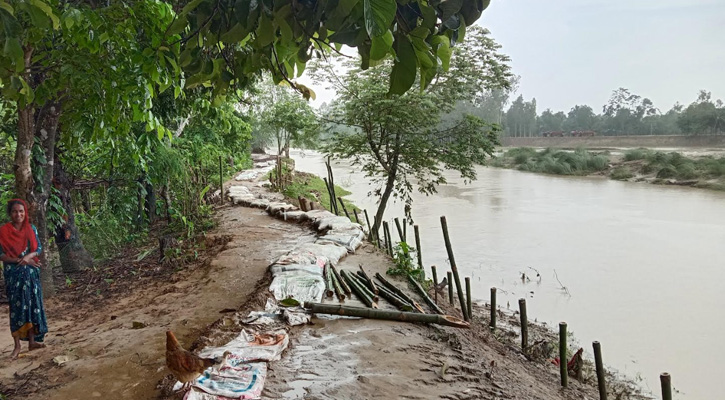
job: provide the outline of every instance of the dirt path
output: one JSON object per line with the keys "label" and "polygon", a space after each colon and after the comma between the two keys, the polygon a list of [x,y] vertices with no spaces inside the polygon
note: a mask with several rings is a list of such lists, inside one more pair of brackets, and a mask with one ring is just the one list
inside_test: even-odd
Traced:
{"label": "dirt path", "polygon": [[[220,253],[206,266],[193,267],[174,273],[169,281],[140,282],[134,291],[100,307],[89,297],[87,302],[70,304],[50,299],[46,305],[51,333],[46,337],[47,348],[29,353],[23,352],[19,360],[12,362],[8,359],[12,346],[7,317],[7,305],[0,306],[0,361],[0,393],[13,393],[11,399],[83,399],[96,398],[131,399],[149,399],[158,397],[157,382],[169,373],[165,366],[165,331],[171,329],[185,346],[189,347],[211,323],[221,318],[220,310],[238,309],[250,299],[272,260],[300,241],[311,240],[310,231],[298,225],[274,220],[261,210],[238,207],[224,207],[216,213],[220,223],[212,234],[231,235],[231,239]],[[52,360],[58,356],[68,356],[71,360],[58,367]],[[134,321],[146,323],[144,329],[131,329]]]}

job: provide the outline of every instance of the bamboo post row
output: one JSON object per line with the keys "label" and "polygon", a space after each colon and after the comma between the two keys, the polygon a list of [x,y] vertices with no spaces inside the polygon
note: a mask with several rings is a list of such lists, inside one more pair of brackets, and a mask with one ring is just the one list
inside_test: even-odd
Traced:
{"label": "bamboo post row", "polygon": [[220,182],[219,180],[220,186],[220,204],[224,204],[224,195],[223,174],[222,157],[220,154],[219,159],[219,174]]}
{"label": "bamboo post row", "polygon": [[310,310],[314,313],[318,313],[355,316],[368,318],[412,322],[420,322],[433,323],[462,328],[470,328],[470,324],[457,318],[448,315],[426,314],[415,313],[387,310],[375,310],[367,308],[328,304],[305,302],[304,307]]}
{"label": "bamboo post row", "polygon": [[672,400],[671,381],[671,377],[669,373],[665,372],[660,375],[660,377],[662,396],[663,400]]}
{"label": "bamboo post row", "polygon": [[559,363],[560,367],[561,383],[562,387],[566,388],[568,386],[567,357],[567,322],[560,322],[559,327]]}
{"label": "bamboo post row", "polygon": [[496,296],[497,288],[493,287],[491,288],[490,289],[491,300],[490,317],[490,322],[489,326],[492,331],[495,331],[496,327],[497,306],[496,301]]}
{"label": "bamboo post row", "polygon": [[337,207],[333,191],[333,189],[331,189],[330,184],[327,178],[323,178],[323,180],[326,186],[330,200],[329,202],[330,204],[330,211],[338,215]]}
{"label": "bamboo post row", "polygon": [[387,237],[388,242],[387,243],[388,250],[391,257],[394,257],[394,254],[392,240],[392,236],[390,230],[388,222],[384,222],[384,230],[386,231]]}
{"label": "bamboo post row", "polygon": [[465,321],[469,321],[470,319],[465,305],[464,296],[459,275],[455,261],[449,237],[446,218],[445,216],[441,216],[440,219],[444,237],[445,245],[447,250],[448,256],[450,263],[458,294],[459,303],[461,306],[462,313]]}
{"label": "bamboo post row", "polygon": [[437,305],[428,295],[419,283],[410,275],[407,275],[408,280],[415,289],[428,305],[433,309],[435,313],[440,314],[445,314]]}
{"label": "bamboo post row", "polygon": [[526,299],[522,298],[518,300],[520,313],[521,336],[522,344],[522,352],[527,355],[528,349],[528,323],[526,305]]}
{"label": "bamboo post row", "polygon": [[470,320],[474,319],[473,318],[472,309],[472,303],[471,288],[470,277],[465,277],[464,279],[465,281],[467,306],[467,310]]}
{"label": "bamboo post row", "polygon": [[326,168],[328,172],[329,185],[330,203],[331,210],[337,215],[339,215],[339,210],[336,203],[335,199],[337,198],[335,190],[334,182],[334,178],[332,170],[330,163],[330,158],[329,156],[325,162]]}
{"label": "bamboo post row", "polygon": [[454,300],[453,289],[453,284],[452,273],[451,271],[447,271],[448,290],[449,298],[449,302],[452,306],[453,305],[455,304]]}
{"label": "bamboo post row", "polygon": [[394,218],[394,222],[399,236],[400,242],[406,242],[406,239],[404,234],[400,223],[399,218],[395,217],[397,218]]}
{"label": "bamboo post row", "polygon": [[437,275],[437,269],[435,265],[434,264],[431,268],[433,279],[434,296],[434,300],[436,304],[438,303],[437,294],[438,293],[437,286],[438,282]]}
{"label": "bamboo post row", "polygon": [[330,266],[333,274],[337,279],[339,281],[342,288],[349,297],[352,293],[350,288],[345,281],[341,276],[334,266]]}
{"label": "bamboo post row", "polygon": [[596,373],[597,377],[600,400],[607,400],[607,395],[605,377],[605,373],[603,365],[600,342],[594,340],[593,346],[595,361]]}
{"label": "bamboo post row", "polygon": [[[416,246],[417,256],[418,266],[421,270],[423,267],[422,256],[419,229],[418,225],[414,225],[414,233]],[[450,283],[450,278],[449,280],[449,285]]]}
{"label": "bamboo post row", "polygon": [[375,276],[381,283],[391,291],[409,303],[417,310],[421,313],[426,313],[421,306],[403,291],[391,283],[381,275],[378,273],[376,273]]}

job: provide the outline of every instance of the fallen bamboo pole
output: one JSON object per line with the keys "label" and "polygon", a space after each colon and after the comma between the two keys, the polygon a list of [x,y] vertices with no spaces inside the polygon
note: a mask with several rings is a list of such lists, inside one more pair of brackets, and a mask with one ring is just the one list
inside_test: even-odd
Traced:
{"label": "fallen bamboo pole", "polygon": [[[357,277],[358,278],[356,274],[346,271],[345,270],[345,275],[350,278],[355,280],[355,282],[359,288],[365,292],[366,296],[370,297],[375,303],[379,300],[379,296],[371,291],[365,284],[366,283],[362,280],[358,280]],[[344,270],[340,270],[341,274]]]}
{"label": "fallen bamboo pole", "polygon": [[373,301],[371,297],[367,296],[363,289],[356,284],[358,283],[352,279],[346,271],[340,269],[340,273],[347,282],[350,287],[355,294],[366,306],[377,309],[378,308],[377,304]]}
{"label": "fallen bamboo pole", "polygon": [[605,373],[603,365],[601,350],[601,344],[597,341],[593,341],[593,347],[595,359],[595,363],[598,385],[600,400],[607,400],[607,395],[605,377]]}
{"label": "fallen bamboo pole", "polygon": [[328,304],[305,302],[304,307],[314,313],[353,316],[375,319],[392,320],[406,322],[417,322],[432,323],[461,328],[470,328],[470,324],[452,316],[433,314],[424,314],[398,311],[388,310],[378,310],[366,308],[341,305]]}
{"label": "fallen bamboo pole", "polygon": [[325,292],[327,297],[332,297],[333,295],[333,286],[330,267],[331,267],[331,263],[327,263],[325,266],[325,272],[324,270],[325,278],[325,282],[326,290]]}
{"label": "fallen bamboo pole", "polygon": [[416,247],[418,266],[421,270],[423,267],[422,256],[419,229],[418,225],[414,225],[414,232]]}
{"label": "fallen bamboo pole", "polygon": [[368,275],[365,271],[362,265],[363,264],[359,264],[359,269],[368,285],[373,293],[377,295],[379,291],[377,287],[373,281]]}
{"label": "fallen bamboo pole", "polygon": [[453,292],[452,272],[448,270],[447,275],[448,283],[449,301],[451,305],[455,304]]}
{"label": "fallen bamboo pole", "polygon": [[662,396],[663,400],[672,400],[671,381],[671,377],[669,373],[665,372],[660,375],[660,377]]}
{"label": "fallen bamboo pole", "polygon": [[459,303],[461,306],[462,313],[465,321],[469,321],[470,319],[465,305],[464,296],[460,279],[455,261],[449,236],[448,231],[446,217],[441,215],[440,219],[444,237],[445,245],[447,250],[448,256],[450,263],[458,294]]}
{"label": "fallen bamboo pole", "polygon": [[465,281],[467,306],[467,310],[470,320],[474,319],[473,318],[472,311],[472,301],[471,290],[470,277],[465,277],[464,279]]}
{"label": "fallen bamboo pole", "polygon": [[432,273],[433,277],[434,299],[437,305],[438,300],[437,297],[438,290],[437,289],[438,280],[437,277],[437,269],[435,265],[431,266],[431,268]]}
{"label": "fallen bamboo pole", "polygon": [[340,282],[341,286],[345,292],[348,296],[352,294],[350,287],[349,287],[345,281],[341,276],[334,266],[331,267],[333,275],[337,278],[337,280]]}
{"label": "fallen bamboo pole", "polygon": [[386,287],[391,291],[409,303],[417,310],[421,313],[425,313],[422,307],[414,300],[404,292],[400,289],[387,280],[381,275],[378,273],[374,276]]}
{"label": "fallen bamboo pole", "polygon": [[336,295],[339,301],[344,301],[346,296],[342,289],[340,281],[338,279],[337,274],[333,273],[331,273],[332,281],[335,292]]}
{"label": "fallen bamboo pole", "polygon": [[[378,286],[379,295],[402,311],[417,312],[412,305],[385,287],[383,286]],[[357,278],[359,284],[366,285],[369,289],[368,283],[361,274],[362,274],[359,270],[357,274],[358,275],[350,274],[350,276]]]}
{"label": "fallen bamboo pole", "polygon": [[429,296],[419,283],[410,275],[407,276],[409,282],[410,282],[419,294],[429,306],[433,309],[435,313],[440,314],[445,314],[438,306]]}
{"label": "fallen bamboo pole", "polygon": [[567,355],[567,322],[559,322],[559,353],[561,382],[561,386],[565,388],[568,386]]}
{"label": "fallen bamboo pole", "polygon": [[528,352],[528,324],[526,304],[526,299],[522,298],[518,300],[520,312],[521,337],[522,352],[525,354],[529,353]]}
{"label": "fallen bamboo pole", "polygon": [[491,298],[490,319],[490,323],[489,325],[491,330],[494,331],[496,328],[496,316],[497,312],[496,307],[497,309],[496,300],[496,294],[497,290],[495,287],[491,287],[493,288],[490,288]]}
{"label": "fallen bamboo pole", "polygon": [[394,218],[394,222],[396,226],[397,231],[399,236],[400,242],[406,242],[406,238],[401,226],[399,219],[398,217]]}

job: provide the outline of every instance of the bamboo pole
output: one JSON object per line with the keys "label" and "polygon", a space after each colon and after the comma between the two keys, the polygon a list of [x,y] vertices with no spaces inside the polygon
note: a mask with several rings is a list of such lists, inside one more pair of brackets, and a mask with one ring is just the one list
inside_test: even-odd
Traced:
{"label": "bamboo pole", "polygon": [[350,287],[349,287],[345,281],[341,276],[334,266],[331,267],[333,275],[337,278],[338,282],[339,281],[342,288],[348,296],[352,294]]}
{"label": "bamboo pole", "polygon": [[[422,256],[420,238],[419,229],[418,225],[414,225],[414,234],[415,238],[417,255],[418,263],[418,267],[422,269],[423,267]],[[449,285],[450,283],[450,278],[449,280]]]}
{"label": "bamboo pole", "polygon": [[335,189],[334,178],[330,162],[330,158],[329,156],[325,162],[326,168],[328,172],[329,186],[330,197],[331,212],[333,208],[336,215],[339,215],[339,210],[336,203],[335,199],[337,198]]}
{"label": "bamboo pole", "polygon": [[434,300],[437,304],[438,301],[437,296],[438,291],[436,287],[437,287],[438,282],[437,275],[437,269],[435,265],[434,264],[431,268],[433,278],[434,296]]}
{"label": "bamboo pole", "polygon": [[[345,271],[345,275],[353,279],[360,289],[364,291],[366,296],[370,297],[374,302],[379,301],[379,296],[371,291],[362,279],[358,279],[358,276],[354,273],[348,272],[350,271]],[[340,270],[341,274],[344,270]]]}
{"label": "bamboo pole", "polygon": [[447,271],[448,288],[449,296],[449,301],[451,305],[455,304],[453,292],[452,272],[451,271]]}
{"label": "bamboo pole", "polygon": [[366,209],[365,208],[364,212],[366,223],[368,228],[368,232],[369,240],[375,242],[376,247],[379,247],[379,244],[376,239],[377,239],[375,234],[372,230],[369,219],[368,213]]}
{"label": "bamboo pole", "polygon": [[403,228],[403,236],[406,240],[405,240],[407,244],[407,221],[408,220],[404,220],[404,222],[402,226]]}
{"label": "bamboo pole", "polygon": [[395,217],[397,218],[394,218],[394,222],[396,226],[397,232],[399,236],[400,242],[406,242],[406,239],[400,224],[399,218]]}
{"label": "bamboo pole", "polygon": [[663,400],[672,400],[671,381],[671,377],[669,373],[665,372],[660,375],[660,377],[662,396]]}
{"label": "bamboo pole", "polygon": [[470,277],[465,277],[464,279],[465,281],[467,305],[467,309],[470,320],[474,319],[473,318],[472,311],[472,301],[471,290]]}
{"label": "bamboo pole", "polygon": [[333,273],[331,273],[332,281],[336,296],[341,302],[345,300],[345,294],[338,279],[337,274]]}
{"label": "bamboo pole", "polygon": [[520,312],[521,337],[522,343],[522,351],[525,355],[528,353],[528,325],[526,305],[526,299],[522,298],[518,300]]}
{"label": "bamboo pole", "polygon": [[223,204],[224,202],[224,195],[223,174],[222,157],[220,154],[219,159],[219,173],[220,181],[219,179],[220,185],[220,203]]}
{"label": "bamboo pole", "polygon": [[385,252],[392,257],[392,252],[388,245],[389,241],[388,240],[388,233],[386,227],[387,223],[385,222],[383,222],[383,228],[384,240],[384,244],[383,244]]}
{"label": "bamboo pole", "polygon": [[404,292],[400,289],[387,280],[381,275],[378,273],[374,276],[386,287],[391,291],[409,303],[417,310],[421,313],[425,313],[422,307],[414,300]]}
{"label": "bamboo pole", "polygon": [[332,297],[333,295],[333,289],[332,274],[330,269],[331,265],[329,262],[325,265],[324,275],[325,273],[325,280],[326,292],[325,292],[327,297]]}
{"label": "bamboo pole", "polygon": [[568,386],[567,357],[567,322],[559,322],[559,352],[561,383],[562,387],[566,388]]}
{"label": "bamboo pole", "polygon": [[373,301],[357,283],[357,281],[354,281],[350,276],[345,270],[340,270],[340,274],[341,274],[357,297],[367,306],[373,308],[377,309],[378,308],[377,304]]}
{"label": "bamboo pole", "polygon": [[602,359],[600,342],[594,340],[593,347],[595,360],[595,364],[597,377],[600,400],[607,400],[607,395],[605,377],[605,373]]}
{"label": "bamboo pole", "polygon": [[451,268],[455,282],[458,295],[459,305],[460,303],[464,320],[468,322],[470,319],[465,306],[464,295],[460,279],[454,257],[451,244],[449,237],[446,218],[445,216],[441,216],[440,219],[444,237],[445,245],[447,250],[448,256],[451,266]]}
{"label": "bamboo pole", "polygon": [[379,293],[378,289],[373,281],[368,275],[365,271],[362,265],[363,264],[359,264],[359,268],[361,273],[369,287],[372,292],[377,295]]}
{"label": "bamboo pole", "polygon": [[314,313],[355,316],[360,317],[376,319],[391,320],[407,322],[419,322],[432,323],[461,328],[469,328],[470,324],[457,318],[447,315],[429,314],[425,314],[387,310],[378,310],[366,308],[341,305],[328,304],[305,302],[304,307]]}
{"label": "bamboo pole", "polygon": [[383,222],[384,230],[386,234],[387,238],[387,245],[389,253],[391,257],[394,257],[391,232],[390,233],[389,225],[387,222]]}
{"label": "bamboo pole", "polygon": [[351,219],[350,215],[347,210],[341,197],[339,197],[337,198],[340,203],[345,214],[348,219]]}
{"label": "bamboo pole", "polygon": [[329,199],[330,197],[330,211],[334,213],[336,214],[334,215],[339,215],[337,209],[336,201],[334,195],[333,191],[331,188],[327,178],[323,178],[323,180],[327,188]]}
{"label": "bamboo pole", "polygon": [[360,224],[360,220],[358,214],[358,212],[356,208],[353,208],[353,212],[355,219],[356,223],[359,224]]}
{"label": "bamboo pole", "polygon": [[[379,293],[380,297],[382,297],[402,311],[416,311],[410,303],[393,292],[385,286],[377,286]],[[361,271],[358,271],[357,274],[358,281],[364,285],[368,285],[368,282],[364,278]]]}
{"label": "bamboo pole", "polygon": [[407,275],[408,280],[415,289],[428,305],[433,309],[435,313],[440,314],[445,314],[438,306],[429,296],[419,283],[410,275]]}
{"label": "bamboo pole", "polygon": [[491,287],[493,288],[490,288],[491,298],[490,319],[490,323],[489,325],[491,330],[494,331],[496,328],[496,322],[497,312],[496,307],[497,309],[496,300],[496,294],[497,290],[495,287]]}

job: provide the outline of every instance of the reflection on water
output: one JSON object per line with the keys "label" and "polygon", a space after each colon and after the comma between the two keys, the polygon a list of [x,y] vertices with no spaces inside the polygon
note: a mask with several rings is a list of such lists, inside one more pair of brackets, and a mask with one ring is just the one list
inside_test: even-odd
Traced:
{"label": "reflection on water", "polygon": [[[440,269],[447,265],[439,217],[445,214],[459,270],[466,276],[471,276],[473,297],[485,302],[491,286],[499,287],[499,305],[515,308],[519,298],[526,297],[529,316],[552,325],[565,320],[591,358],[591,341],[601,341],[605,363],[631,376],[642,375],[644,385],[659,394],[658,373],[670,371],[678,399],[714,399],[725,350],[717,340],[725,327],[720,306],[724,300],[725,264],[722,250],[725,239],[725,193],[686,188],[617,182],[601,178],[576,178],[538,175],[509,170],[480,167],[478,180],[466,186],[453,172],[447,176],[449,184],[441,186],[435,196],[414,195],[413,216],[420,228],[423,259],[426,266],[438,265]],[[347,197],[371,213],[376,207],[375,201],[365,196],[372,188],[362,176],[345,164],[333,165],[336,181],[354,193]],[[308,152],[307,157],[295,159],[299,170],[326,175],[322,158]],[[387,219],[402,215],[402,204],[393,204],[386,213]]]}

